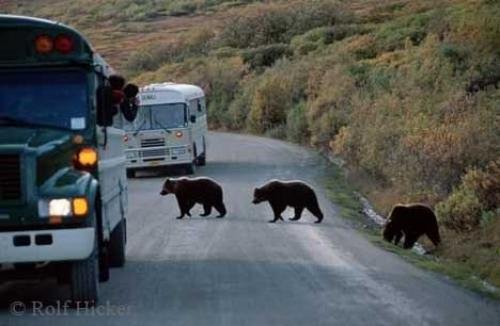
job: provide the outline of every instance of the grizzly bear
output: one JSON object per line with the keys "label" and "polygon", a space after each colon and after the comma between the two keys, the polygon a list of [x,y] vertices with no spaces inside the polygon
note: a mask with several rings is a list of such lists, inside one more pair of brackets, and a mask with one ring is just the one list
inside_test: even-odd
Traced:
{"label": "grizzly bear", "polygon": [[218,218],[223,218],[226,214],[226,209],[223,200],[223,191],[221,186],[212,179],[203,177],[197,178],[185,178],[173,179],[167,178],[164,182],[160,195],[164,196],[172,193],[176,196],[180,210],[180,215],[176,219],[182,219],[186,214],[191,218],[190,209],[197,203],[203,205],[204,213],[199,216],[206,216],[210,215],[213,207],[219,212]]}
{"label": "grizzly bear", "polygon": [[383,230],[383,237],[386,241],[390,242],[394,241],[397,246],[403,235],[405,236],[403,247],[406,249],[412,248],[419,237],[426,234],[436,247],[441,241],[437,220],[435,215],[431,208],[423,204],[414,203],[405,205],[399,204],[394,206],[388,218]]}
{"label": "grizzly bear", "polygon": [[272,180],[259,188],[254,188],[254,195],[253,204],[257,204],[264,201],[268,201],[274,213],[274,218],[268,222],[273,223],[279,220],[284,220],[281,216],[282,212],[289,206],[295,208],[295,215],[290,220],[295,221],[300,219],[304,208],[307,208],[311,213],[317,217],[317,221],[314,223],[320,223],[323,219],[323,214],[319,206],[315,192],[310,186],[303,182],[299,181],[288,181]]}

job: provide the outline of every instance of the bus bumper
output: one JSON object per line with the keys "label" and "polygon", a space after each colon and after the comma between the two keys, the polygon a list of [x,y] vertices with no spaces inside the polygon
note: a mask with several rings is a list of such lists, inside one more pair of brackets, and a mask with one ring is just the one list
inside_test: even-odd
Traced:
{"label": "bus bumper", "polygon": [[26,231],[8,232],[0,232],[0,263],[44,262],[49,261],[81,260],[89,257],[94,249],[95,237],[95,228],[78,228],[76,229],[52,230]]}

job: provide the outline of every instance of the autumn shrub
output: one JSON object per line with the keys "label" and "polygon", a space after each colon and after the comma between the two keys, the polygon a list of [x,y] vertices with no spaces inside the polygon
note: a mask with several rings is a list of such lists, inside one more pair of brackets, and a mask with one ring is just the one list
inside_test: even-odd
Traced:
{"label": "autumn shrub", "polygon": [[213,31],[202,29],[195,29],[189,32],[179,35],[175,42],[159,44],[149,44],[137,50],[129,55],[124,65],[124,69],[127,74],[132,76],[145,71],[151,71],[159,68],[166,63],[178,62],[191,57],[195,57],[209,52],[210,48],[210,43],[214,35]]}
{"label": "autumn shrub", "polygon": [[490,164],[484,170],[478,169],[470,169],[464,176],[459,186],[451,193],[449,197],[437,206],[437,210],[440,221],[448,228],[458,231],[469,231],[477,227],[481,224],[486,225],[494,219],[499,218],[500,212],[500,160],[490,162]]}
{"label": "autumn shrub", "polygon": [[296,104],[304,100],[308,75],[308,63],[295,64],[287,60],[279,60],[273,67],[262,74],[257,76],[254,84],[250,84],[253,88],[249,113],[246,125],[248,130],[261,133],[274,128],[279,125],[284,125],[286,122],[288,111]]}
{"label": "autumn shrub", "polygon": [[349,21],[350,17],[340,10],[336,3],[329,1],[317,1],[312,3],[308,1],[304,1],[285,5],[267,6],[263,9],[258,8],[251,12],[247,10],[243,15],[233,18],[223,29],[219,40],[221,45],[239,48],[248,48],[277,43],[288,43],[293,36],[301,34],[316,27],[332,25],[337,22]]}
{"label": "autumn shrub", "polygon": [[263,133],[285,123],[286,122],[287,110],[292,106],[291,85],[288,79],[285,76],[269,74],[262,78],[256,88],[253,97],[251,107],[249,114],[248,126],[250,130],[254,132]]}

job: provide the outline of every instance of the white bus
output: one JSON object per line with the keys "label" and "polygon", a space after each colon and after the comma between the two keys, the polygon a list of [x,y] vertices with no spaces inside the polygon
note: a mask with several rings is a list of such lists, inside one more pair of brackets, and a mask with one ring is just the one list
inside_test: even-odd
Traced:
{"label": "white bus", "polygon": [[123,125],[126,132],[125,138],[127,163],[127,177],[134,177],[137,170],[155,167],[174,165],[181,165],[186,169],[188,174],[193,174],[197,165],[205,165],[206,159],[206,147],[207,117],[205,95],[201,88],[193,85],[168,83],[146,85],[140,91],[140,108],[135,122]]}

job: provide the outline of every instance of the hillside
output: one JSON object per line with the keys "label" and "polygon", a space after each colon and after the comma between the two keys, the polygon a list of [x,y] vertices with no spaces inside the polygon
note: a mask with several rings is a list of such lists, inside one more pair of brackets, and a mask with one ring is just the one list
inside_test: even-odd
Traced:
{"label": "hillside", "polygon": [[444,244],[436,253],[437,257],[455,269],[455,277],[467,279],[471,273],[500,287],[500,154],[500,88],[500,51],[500,3],[495,0],[441,0],[271,1],[180,0],[176,1],[78,0],[69,5],[63,0],[31,1],[0,1],[1,12],[28,14],[57,19],[80,28],[111,62],[140,84],[163,81],[191,82],[201,85],[208,93],[210,118],[213,128],[245,131],[285,139],[334,153],[345,162],[351,182],[372,200],[379,212],[386,214],[395,202],[421,201],[433,205],[438,212]]}

